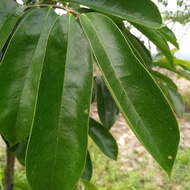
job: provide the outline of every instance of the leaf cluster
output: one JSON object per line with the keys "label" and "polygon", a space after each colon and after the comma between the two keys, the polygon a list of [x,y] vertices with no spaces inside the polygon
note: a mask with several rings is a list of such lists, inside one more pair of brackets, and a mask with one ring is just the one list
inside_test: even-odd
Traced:
{"label": "leaf cluster", "polygon": [[[118,152],[117,144],[110,131],[120,111],[136,136],[162,168],[170,175],[175,159],[179,142],[179,128],[173,110],[180,115],[184,113],[184,104],[175,84],[172,80],[157,71],[153,70],[155,66],[165,68],[189,78],[189,63],[176,59],[168,47],[168,41],[178,48],[178,44],[172,31],[162,24],[161,14],[155,4],[148,0],[120,0],[116,2],[109,0],[89,0],[47,1],[41,1],[25,0],[23,6],[13,1],[0,0],[0,91],[0,133],[22,164],[26,166],[27,179],[31,188],[35,190],[42,190],[63,189],[67,190],[84,188],[88,190],[97,189],[90,181],[93,171],[88,146],[88,135],[92,139],[104,154],[112,159],[116,160]],[[151,40],[160,50],[161,54],[153,59],[145,45],[126,28],[125,22],[129,22]],[[90,115],[90,105],[95,101],[97,102],[99,121]],[[93,69],[95,63],[102,74],[94,76]],[[64,10],[64,14],[56,13],[57,8]]]}

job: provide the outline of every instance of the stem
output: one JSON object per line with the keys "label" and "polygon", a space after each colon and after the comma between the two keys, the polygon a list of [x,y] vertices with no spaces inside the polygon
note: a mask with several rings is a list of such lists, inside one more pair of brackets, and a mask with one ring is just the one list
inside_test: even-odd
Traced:
{"label": "stem", "polygon": [[69,13],[75,14],[77,19],[80,15],[80,13],[76,11],[70,9],[63,6],[57,5],[50,5],[42,4],[40,5],[32,5],[28,6],[25,10],[32,8],[36,8],[41,7],[42,8],[47,7],[51,7],[61,9]]}
{"label": "stem", "polygon": [[4,184],[4,190],[13,190],[14,184],[14,171],[15,157],[14,153],[13,153],[9,151],[9,148],[6,144],[6,160],[4,172],[4,179],[3,184],[4,182],[3,186]]}

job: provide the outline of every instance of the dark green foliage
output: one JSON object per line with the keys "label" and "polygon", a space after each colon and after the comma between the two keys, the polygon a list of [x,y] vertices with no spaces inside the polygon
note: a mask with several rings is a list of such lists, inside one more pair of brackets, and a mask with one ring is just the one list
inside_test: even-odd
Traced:
{"label": "dark green foliage", "polygon": [[[148,0],[128,1],[120,0],[116,2],[109,0],[104,1],[98,0],[67,1],[71,6],[65,2],[59,1],[68,7],[62,6],[55,1],[24,1],[24,6],[12,1],[0,0],[0,116],[0,132],[21,163],[26,166],[26,172],[28,181],[32,190],[60,190],[78,189],[82,186],[87,190],[97,189],[89,182],[93,172],[88,145],[88,135],[92,138],[102,152],[112,159],[117,160],[118,148],[116,142],[109,131],[117,118],[119,111],[123,114],[126,121],[139,140],[165,171],[170,175],[176,156],[179,140],[179,131],[176,119],[170,105],[174,107],[178,114],[182,114],[184,110],[182,99],[172,81],[158,73],[152,71],[154,65],[158,65],[179,73],[177,66],[183,67],[186,72],[180,72],[184,76],[189,77],[190,66],[182,62],[178,63],[168,47],[168,41],[178,47],[174,34],[167,28],[161,28],[162,24],[161,16],[155,4]],[[149,52],[142,42],[126,29],[123,23],[124,20],[131,23],[153,41],[164,55],[154,63]],[[99,118],[101,123],[90,117],[90,104],[96,100],[97,102]],[[93,85],[93,57],[101,72],[102,76],[95,76]],[[55,7],[65,10],[67,14],[60,15],[55,12]],[[79,8],[81,3],[86,8]],[[169,104],[164,93],[170,102]]]}

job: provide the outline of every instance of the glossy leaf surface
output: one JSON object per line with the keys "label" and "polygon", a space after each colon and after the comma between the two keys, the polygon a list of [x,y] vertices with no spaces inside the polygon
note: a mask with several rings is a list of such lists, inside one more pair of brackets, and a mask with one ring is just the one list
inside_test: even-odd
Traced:
{"label": "glossy leaf surface", "polygon": [[[154,3],[149,0],[119,0],[115,1],[111,0],[103,0],[105,1],[99,0],[67,0],[67,2],[76,3],[87,6],[88,7],[97,11],[109,14],[132,22],[155,28],[160,28],[162,23],[161,15],[160,14],[158,9]],[[61,2],[65,0],[59,0]]]}
{"label": "glossy leaf surface", "polygon": [[177,122],[172,110],[160,89],[148,72],[136,58],[132,52],[127,42],[122,34],[115,24],[106,16],[96,13],[90,13],[85,15],[84,14],[80,16],[80,21],[91,45],[95,57],[104,78],[106,84],[124,117],[135,134],[140,141],[152,155],[157,162],[164,168],[166,172],[170,175],[171,171],[176,155],[179,142],[179,131]]}
{"label": "glossy leaf surface", "polygon": [[133,24],[136,28],[146,36],[151,41],[157,46],[162,53],[168,60],[171,66],[172,64],[173,66],[173,57],[170,51],[170,49],[165,38],[164,38],[159,30],[148,28],[147,27],[134,24]]}
{"label": "glossy leaf surface", "polygon": [[24,18],[18,27],[13,36],[11,40],[7,50],[2,61],[0,68],[0,114],[0,131],[9,143],[11,146],[21,141],[26,138],[29,134],[30,129],[32,124],[35,113],[37,98],[39,84],[44,57],[49,32],[53,23],[57,17],[57,16],[52,9],[37,9],[39,10],[34,10]]}
{"label": "glossy leaf surface", "polygon": [[7,40],[17,22],[19,18],[22,14],[22,13],[25,8],[25,6],[22,6],[17,3],[13,1],[5,0],[0,0],[0,35],[1,39],[0,40],[0,51],[1,51]]}
{"label": "glossy leaf surface", "polygon": [[118,148],[117,144],[115,140],[109,131],[108,131],[99,123],[95,120],[91,118],[90,117],[89,128],[89,134],[90,136],[102,152],[109,157],[115,160],[117,159],[118,152]]}
{"label": "glossy leaf surface", "polygon": [[136,37],[132,34],[126,29],[124,27],[123,32],[129,44],[137,58],[139,59],[141,63],[143,63],[145,67],[147,67],[150,71],[152,68],[152,59],[150,53],[143,43]]}
{"label": "glossy leaf surface", "polygon": [[115,102],[112,97],[106,86],[102,77],[98,76],[95,77],[95,78],[97,89],[97,94],[96,92],[97,98],[97,105],[99,117],[104,127],[108,130],[110,129],[116,120],[118,115],[119,111],[115,103]]}
{"label": "glossy leaf surface", "polygon": [[59,190],[70,190],[75,187],[82,173],[85,164],[87,148],[89,113],[91,97],[92,81],[92,58],[87,39],[78,22],[73,15],[63,15],[56,20],[50,31],[44,59],[41,77],[34,121],[31,131],[26,157],[26,169],[27,177],[32,189],[39,190],[45,189],[50,190],[54,189]]}

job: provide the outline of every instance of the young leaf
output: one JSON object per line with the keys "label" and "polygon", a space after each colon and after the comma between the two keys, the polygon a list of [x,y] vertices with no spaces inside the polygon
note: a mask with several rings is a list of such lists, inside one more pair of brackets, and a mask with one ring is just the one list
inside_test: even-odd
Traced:
{"label": "young leaf", "polygon": [[12,146],[25,139],[29,134],[35,112],[36,106],[39,83],[41,75],[41,71],[43,64],[44,56],[46,49],[48,34],[57,16],[53,10],[54,9],[37,9],[30,12],[22,21],[15,32],[8,46],[0,67],[0,127],[0,131],[9,143]]}
{"label": "young leaf", "polygon": [[70,190],[74,188],[82,174],[86,158],[88,132],[89,112],[91,100],[92,79],[93,75],[92,73],[93,69],[92,57],[88,42],[84,33],[75,17],[69,14],[67,15],[60,16],[53,25],[49,35],[47,47],[41,47],[46,49],[46,53],[44,58],[37,103],[35,116],[29,139],[26,157],[26,169],[27,177],[32,189],[39,190],[61,190],[63,189]]}
{"label": "young leaf", "polygon": [[118,115],[119,111],[115,103],[115,102],[112,97],[106,86],[102,77],[98,76],[95,77],[95,78],[97,89],[97,102],[98,114],[101,121],[104,127],[108,130],[110,129],[116,120]]}
{"label": "young leaf", "polygon": [[7,0],[0,0],[0,51],[1,51],[7,40],[13,29],[20,17],[23,13],[23,12],[26,7],[19,4],[13,1]]}
{"label": "young leaf", "polygon": [[115,140],[109,131],[108,131],[99,123],[95,120],[91,118],[90,117],[89,128],[89,135],[93,140],[102,152],[107,156],[112,159],[116,160],[117,158],[118,152],[118,148],[117,144]]}
{"label": "young leaf", "polygon": [[[103,0],[105,1],[99,0],[67,0],[67,2],[75,3],[89,7],[94,10],[104,13],[108,14],[136,23],[147,26],[148,27],[156,28],[160,28],[162,23],[162,21],[160,13],[157,7],[152,1],[148,0],[119,0],[115,1],[111,0]],[[58,1],[62,2],[65,0],[60,0]]]}
{"label": "young leaf", "polygon": [[115,24],[107,17],[98,13],[90,13],[85,15],[83,13],[80,17],[80,21],[89,41],[98,65],[103,75],[104,80],[118,107],[131,128],[137,137],[159,164],[163,167],[166,172],[170,175],[172,167],[173,166],[177,151],[179,142],[179,131],[177,122],[171,108],[162,92],[149,73],[137,59],[132,52],[127,42],[122,34]]}

